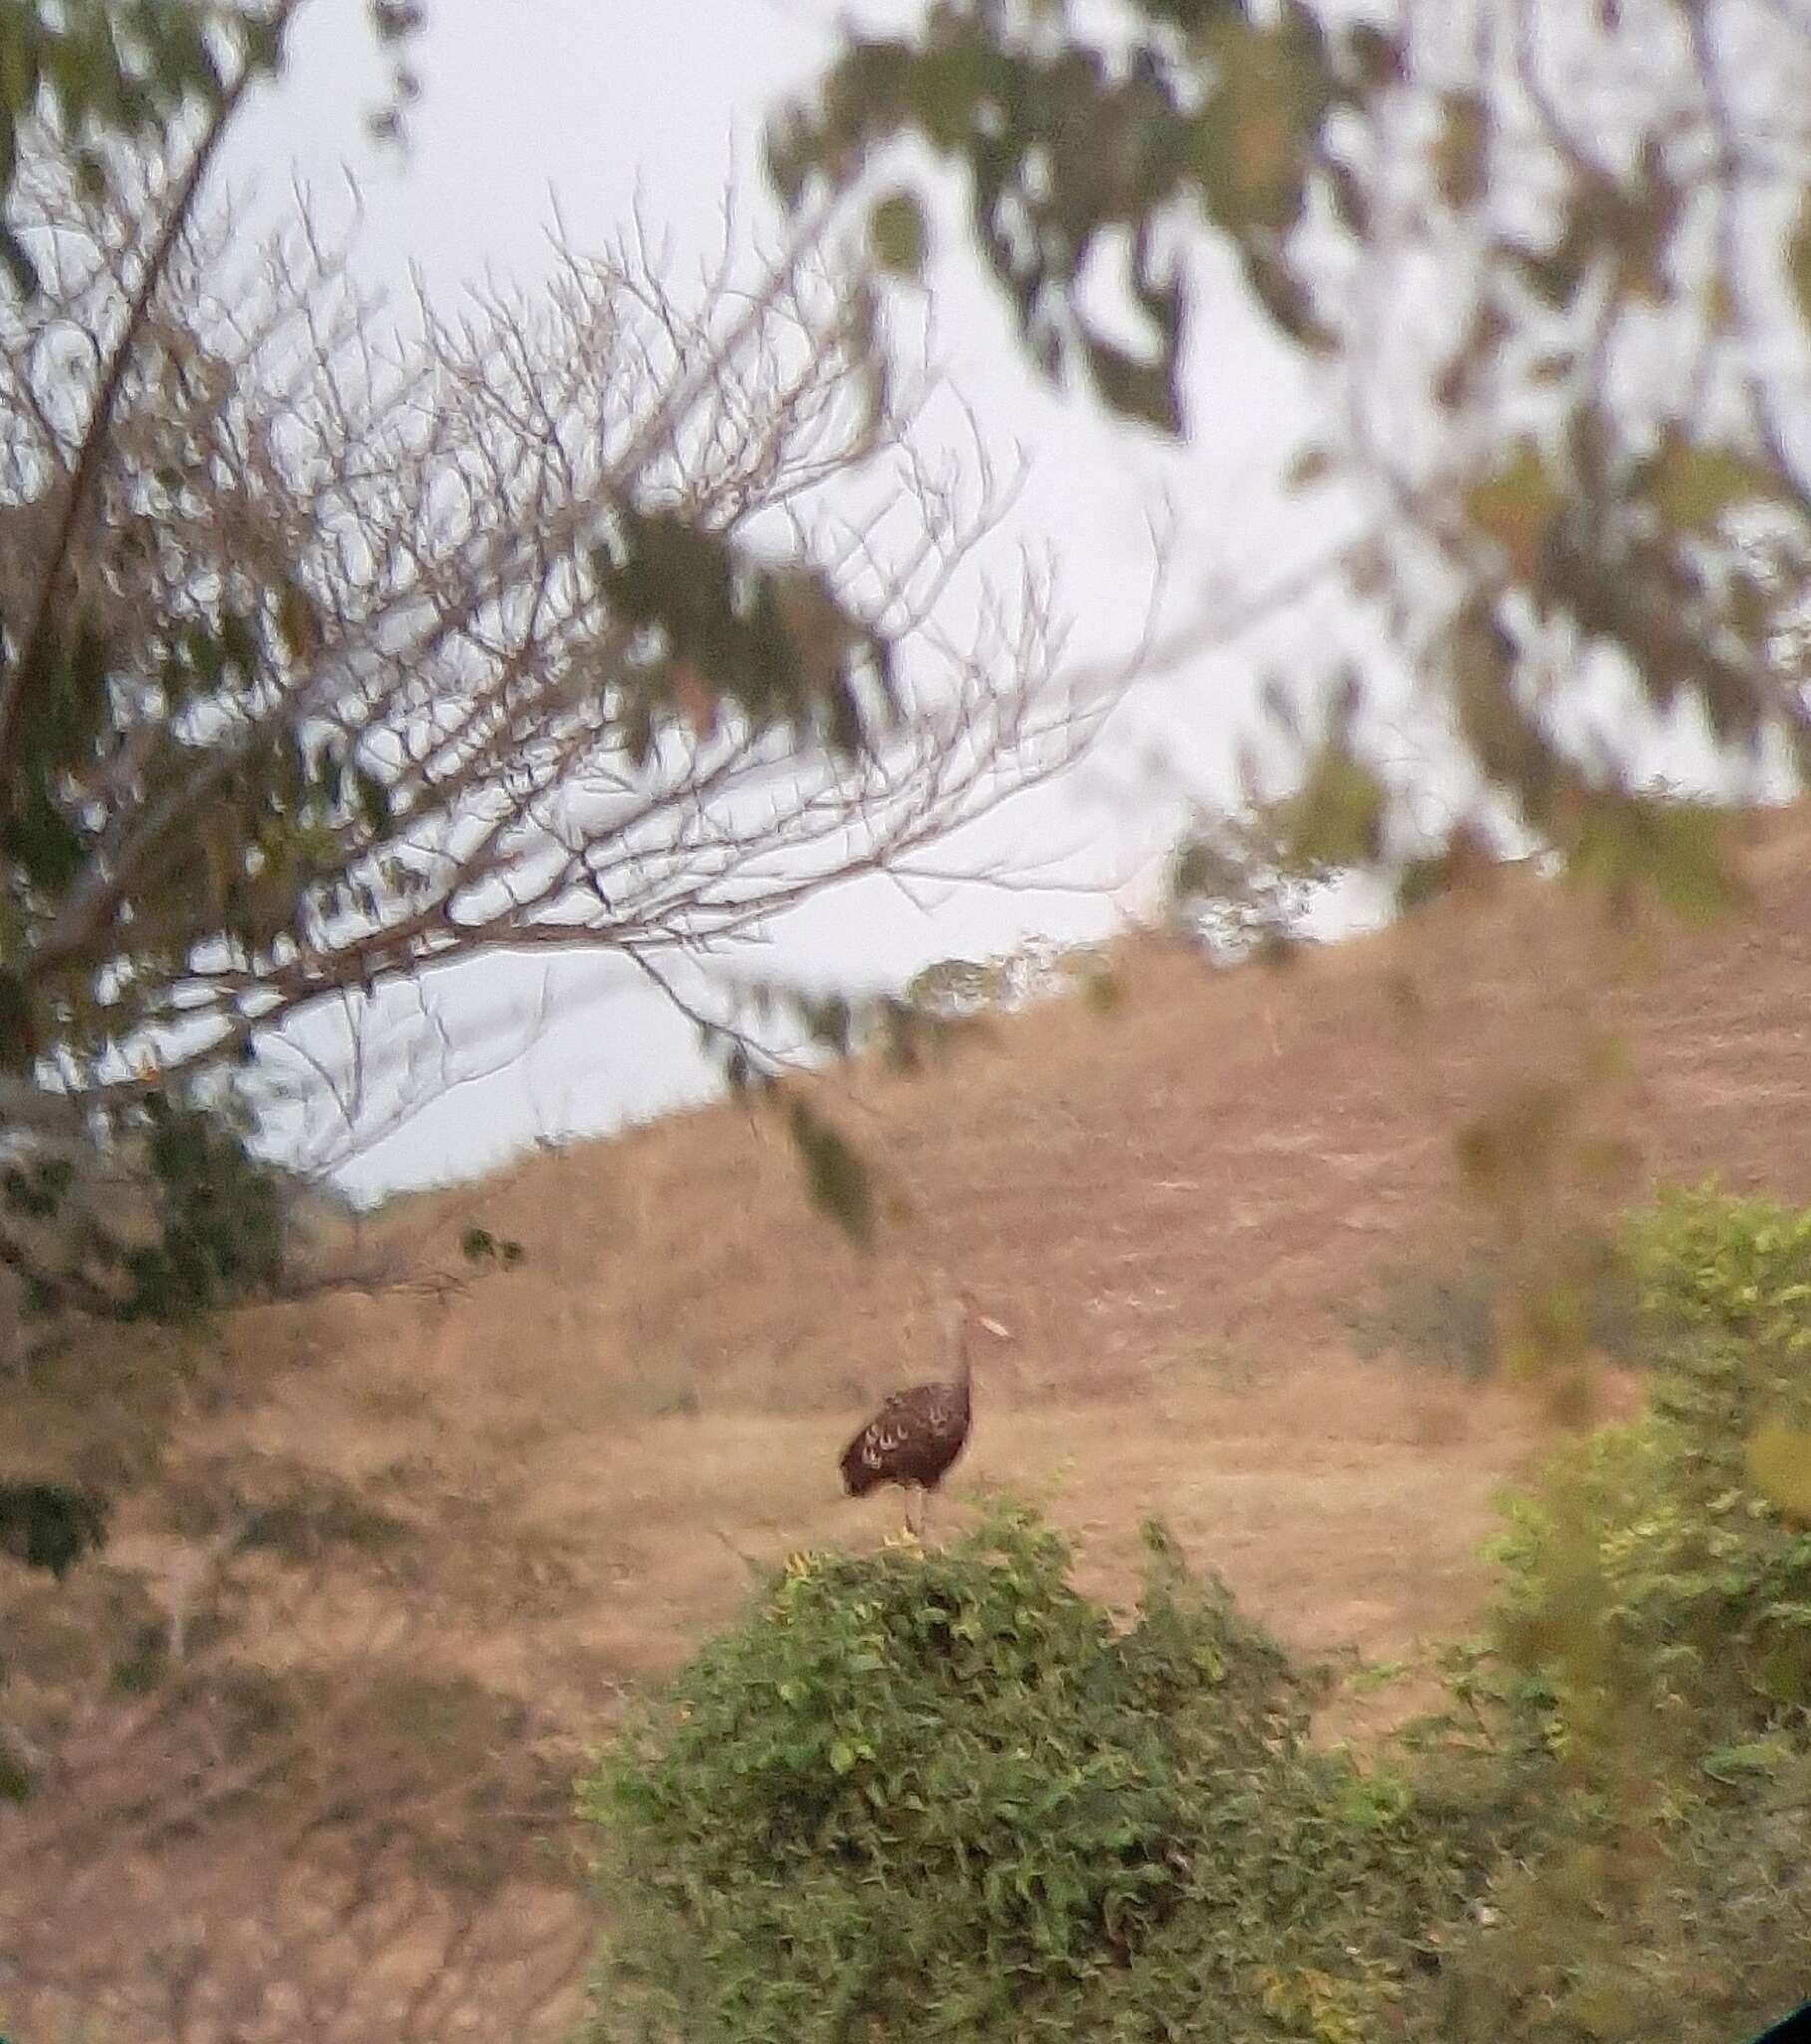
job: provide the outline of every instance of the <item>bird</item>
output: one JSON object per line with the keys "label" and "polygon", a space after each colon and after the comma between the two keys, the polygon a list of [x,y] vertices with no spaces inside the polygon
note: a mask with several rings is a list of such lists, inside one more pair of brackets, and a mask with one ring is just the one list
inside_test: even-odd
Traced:
{"label": "bird", "polygon": [[[922,1536],[927,1501],[962,1451],[970,1431],[972,1364],[968,1334],[972,1323],[1002,1341],[1012,1338],[1001,1323],[981,1313],[968,1291],[956,1291],[944,1310],[944,1329],[956,1367],[953,1379],[921,1384],[893,1393],[846,1447],[840,1465],[846,1493],[857,1498],[884,1483],[895,1483],[905,1491],[907,1534]],[[915,1525],[912,1506],[915,1495],[920,1507]]]}

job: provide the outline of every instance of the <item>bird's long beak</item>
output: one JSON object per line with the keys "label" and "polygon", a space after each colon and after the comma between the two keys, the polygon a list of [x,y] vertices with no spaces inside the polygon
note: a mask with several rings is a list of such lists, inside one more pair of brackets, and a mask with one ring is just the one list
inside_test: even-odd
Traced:
{"label": "bird's long beak", "polygon": [[976,1314],[977,1323],[988,1333],[999,1341],[1010,1342],[1015,1338],[1009,1329],[998,1320],[984,1314]]}

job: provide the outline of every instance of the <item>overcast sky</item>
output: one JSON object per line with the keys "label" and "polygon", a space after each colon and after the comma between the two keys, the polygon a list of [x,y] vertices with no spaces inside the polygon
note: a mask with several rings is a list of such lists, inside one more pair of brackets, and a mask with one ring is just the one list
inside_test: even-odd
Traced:
{"label": "overcast sky", "polygon": [[[763,117],[830,55],[837,9],[825,0],[683,0],[610,7],[584,0],[436,0],[413,58],[423,86],[404,153],[373,148],[362,124],[383,83],[359,0],[315,0],[300,26],[289,76],[240,131],[227,178],[279,204],[294,173],[326,193],[349,167],[367,213],[356,260],[362,279],[405,300],[411,269],[441,305],[487,274],[531,284],[548,262],[544,234],[555,204],[576,246],[608,241],[636,209],[702,261],[720,237],[724,189],[734,183],[749,223],[773,216],[757,175]],[[999,304],[960,260],[941,261],[928,275],[943,363],[1004,454],[1021,448],[1033,463],[1016,533],[1054,546],[1077,661],[1123,652],[1146,602],[1152,510],[1172,522],[1174,559],[1262,573],[1314,540],[1275,483],[1306,418],[1303,373],[1202,251],[1209,311],[1195,331],[1189,444],[1173,448],[1053,394],[1019,368]],[[1152,899],[1153,856],[1178,825],[1177,777],[1209,797],[1230,792],[1233,739],[1254,722],[1249,649],[1132,693],[1092,758],[1060,786],[1029,795],[958,851],[976,870],[1055,871],[1060,888],[951,887],[915,900],[880,882],[823,900],[776,928],[759,968],[897,985],[930,959],[1000,952],[1031,933],[1095,937]],[[362,1192],[477,1170],[535,1138],[591,1133],[696,1094],[707,1081],[688,1027],[608,960],[493,962],[446,984],[464,1068],[487,1070],[348,1166],[343,1182]],[[520,1056],[480,1023],[527,1011],[549,997],[558,1013]],[[1324,630],[1315,619],[1282,619],[1268,651],[1286,664],[1290,633]]]}

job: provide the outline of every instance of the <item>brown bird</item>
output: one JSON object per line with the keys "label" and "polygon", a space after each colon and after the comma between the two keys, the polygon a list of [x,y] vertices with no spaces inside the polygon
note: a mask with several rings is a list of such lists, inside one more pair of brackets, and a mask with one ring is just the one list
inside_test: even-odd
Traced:
{"label": "brown bird", "polygon": [[[1012,1338],[1000,1323],[980,1313],[967,1291],[959,1291],[946,1308],[944,1323],[956,1369],[952,1380],[922,1384],[892,1394],[847,1447],[840,1462],[847,1493],[858,1498],[883,1483],[897,1483],[906,1493],[906,1532],[922,1535],[927,1494],[936,1488],[964,1448],[970,1429],[972,1365],[969,1342],[971,1322],[1001,1341]],[[920,1507],[915,1525],[912,1509],[914,1494]]]}

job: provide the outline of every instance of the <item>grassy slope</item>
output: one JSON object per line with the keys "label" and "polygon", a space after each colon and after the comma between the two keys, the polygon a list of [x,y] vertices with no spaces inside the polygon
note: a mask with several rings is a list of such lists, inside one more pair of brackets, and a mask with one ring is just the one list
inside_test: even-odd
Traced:
{"label": "grassy slope", "polygon": [[[955,1520],[984,1483],[1029,1490],[1084,1537],[1087,1574],[1109,1596],[1128,1588],[1140,1519],[1155,1512],[1292,1641],[1390,1659],[1462,1628],[1478,1604],[1491,1493],[1541,1431],[1527,1403],[1357,1362],[1343,1326],[1386,1259],[1450,1259],[1462,1218],[1451,1133],[1523,1078],[1584,1069],[1609,1034],[1635,1054],[1590,1096],[1593,1124],[1633,1145],[1633,1176],[1723,1174],[1811,1198],[1811,1114],[1802,1031],[1811,931],[1802,818],[1773,826],[1754,852],[1761,916],[1681,945],[1616,930],[1520,876],[1486,902],[1309,958],[1288,973],[1219,975],[1150,942],[1127,949],[1117,1014],[1065,1003],[1015,1019],[927,1079],[858,1068],[824,1082],[828,1105],[883,1164],[894,1217],[867,1258],[805,1210],[782,1135],[729,1106],[523,1163],[482,1186],[406,1201],[377,1230],[389,1265],[417,1276],[446,1261],[465,1217],[525,1243],[528,1262],[463,1290],[340,1295],[243,1314],[197,1350],[79,1341],[34,1369],[20,1437],[67,1468],[130,1484],[112,1558],[59,1595],[8,1574],[9,1717],[52,1768],[0,1868],[0,2019],[54,2037],[59,2005],[35,1984],[60,1977],[63,2009],[113,2007],[96,2037],[316,2036],[450,2037],[460,2010],[496,2034],[553,2033],[586,1930],[573,1890],[566,1785],[627,1688],[669,1665],[742,1594],[749,1568],[809,1542],[874,1543],[897,1525],[896,1501],[840,1498],[835,1453],[878,1393],[934,1367],[938,1272],[969,1284],[1017,1338],[983,1355],[975,1440],[942,1510]],[[195,1591],[191,1659],[174,1678],[134,1687],[134,1640],[160,1623],[229,1492],[282,1507],[273,1538]],[[308,2011],[259,2004],[269,1977],[306,1979]],[[1345,1728],[1414,1697],[1346,1705]]]}

